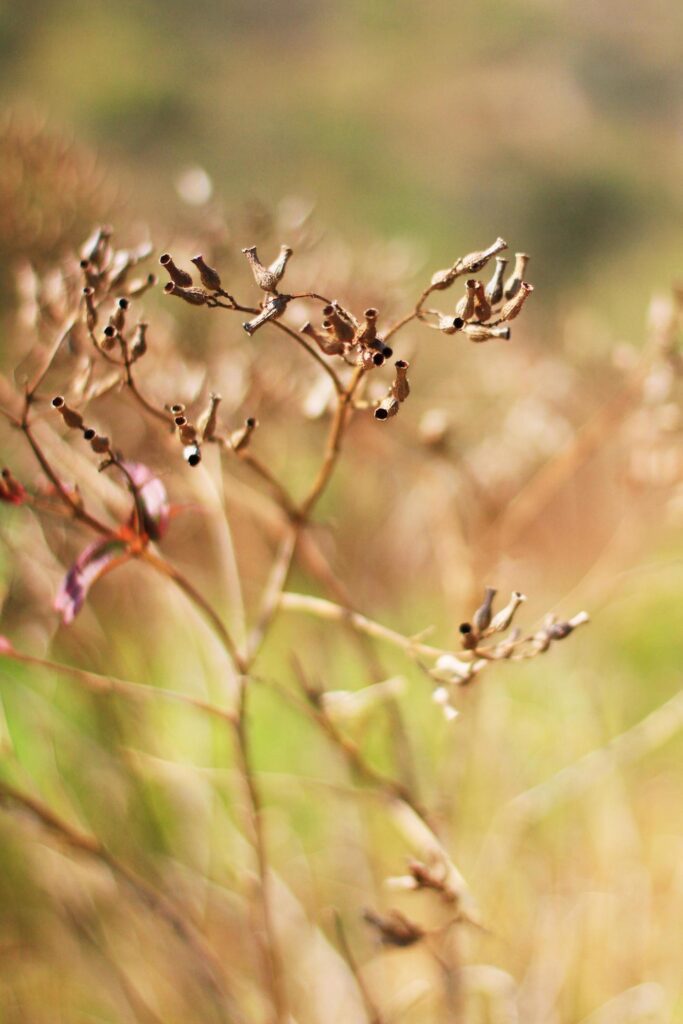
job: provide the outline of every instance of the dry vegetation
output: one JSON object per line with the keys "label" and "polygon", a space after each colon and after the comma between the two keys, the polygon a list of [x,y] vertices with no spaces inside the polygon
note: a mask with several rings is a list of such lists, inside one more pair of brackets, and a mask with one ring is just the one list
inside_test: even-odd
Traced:
{"label": "dry vegetation", "polygon": [[[1,1000],[4,1021],[425,1021],[663,1021],[674,1013],[681,928],[680,826],[672,827],[675,776],[666,766],[628,791],[628,767],[659,751],[683,721],[680,693],[624,719],[596,685],[601,649],[564,639],[588,618],[568,596],[566,612],[541,615],[532,584],[544,598],[570,584],[591,609],[605,603],[646,538],[654,508],[680,518],[683,497],[680,407],[680,296],[654,300],[644,348],[591,356],[587,366],[565,366],[530,339],[519,353],[509,334],[530,294],[525,253],[508,266],[503,238],[431,275],[413,305],[404,299],[406,267],[379,246],[353,259],[335,239],[320,237],[307,210],[293,202],[271,217],[253,209],[230,222],[218,211],[160,257],[160,288],[146,240],[122,247],[110,228],[98,228],[78,252],[46,271],[19,260],[9,371],[0,383],[5,467],[0,488],[9,570],[2,627]],[[598,788],[580,821],[569,808]],[[651,941],[655,927],[668,929],[667,949]]]}

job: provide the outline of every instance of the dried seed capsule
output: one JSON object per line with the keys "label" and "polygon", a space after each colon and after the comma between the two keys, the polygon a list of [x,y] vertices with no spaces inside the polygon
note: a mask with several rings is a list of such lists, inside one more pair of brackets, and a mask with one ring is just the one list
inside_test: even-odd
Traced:
{"label": "dried seed capsule", "polygon": [[484,287],[481,281],[477,281],[475,287],[474,319],[478,321],[486,321],[489,317],[491,313],[491,306],[485,294]]}
{"label": "dried seed capsule", "polygon": [[453,317],[439,313],[436,328],[445,334],[450,335],[455,334],[463,328],[464,324],[463,318],[459,316]]}
{"label": "dried seed capsule", "polygon": [[189,444],[183,448],[183,457],[188,464],[193,467],[197,466],[201,461],[201,452],[200,447],[196,444]]}
{"label": "dried seed capsule", "polygon": [[109,452],[110,448],[110,442],[108,437],[95,434],[90,440],[90,445],[93,451],[99,454],[103,454]]}
{"label": "dried seed capsule", "polygon": [[473,318],[475,305],[475,292],[477,281],[473,279],[469,279],[466,283],[466,295],[456,304],[455,311],[456,316],[466,322]]}
{"label": "dried seed capsule", "polygon": [[122,332],[125,326],[125,317],[130,304],[128,298],[122,297],[117,300],[114,312],[110,318],[110,323],[118,332]]}
{"label": "dried seed capsule", "polygon": [[243,427],[235,431],[230,435],[229,444],[235,452],[238,452],[246,447],[249,443],[252,434],[258,426],[258,422],[255,417],[248,417],[245,421]]}
{"label": "dried seed capsule", "polygon": [[144,322],[139,322],[136,326],[131,345],[130,351],[131,359],[136,360],[142,357],[147,352],[146,333],[148,324]]}
{"label": "dried seed capsule", "polygon": [[520,604],[526,601],[526,596],[520,592],[513,592],[507,605],[498,612],[491,620],[489,628],[492,633],[498,632],[502,632],[508,629]]}
{"label": "dried seed capsule", "polygon": [[217,394],[211,393],[209,399],[209,405],[199,420],[198,427],[202,440],[210,440],[214,438],[217,422],[217,415],[218,407],[221,401],[221,396]]}
{"label": "dried seed capsule", "polygon": [[220,277],[217,271],[213,268],[206,264],[202,255],[199,255],[192,258],[191,261],[196,266],[199,271],[202,284],[210,291],[220,291],[222,286]]}
{"label": "dried seed capsule", "polygon": [[193,285],[193,281],[191,275],[185,271],[177,267],[169,253],[161,254],[159,262],[167,272],[172,282],[180,288],[189,288]]}
{"label": "dried seed capsule", "polygon": [[196,288],[189,288],[179,287],[175,282],[170,282],[165,285],[164,290],[165,294],[174,295],[193,305],[198,306],[205,305],[208,299],[207,295],[202,289]]}
{"label": "dried seed capsule", "polygon": [[83,419],[81,414],[69,407],[62,396],[56,396],[52,401],[52,405],[60,414],[68,427],[74,429],[83,429]]}
{"label": "dried seed capsule", "polygon": [[509,340],[511,332],[509,327],[487,326],[476,324],[466,324],[463,331],[471,341],[478,343],[487,341],[494,338],[498,339]]}
{"label": "dried seed capsule", "polygon": [[330,330],[339,341],[347,343],[352,343],[359,325],[355,322],[354,318],[335,301],[328,305],[324,306],[322,311]]}
{"label": "dried seed capsule", "polygon": [[385,420],[394,416],[399,412],[399,401],[393,394],[389,394],[377,407],[374,412],[374,418],[378,420]]}
{"label": "dried seed capsule", "polygon": [[259,260],[256,247],[252,246],[242,250],[250,265],[256,283],[262,290],[272,293],[276,293],[278,284],[283,275],[288,259],[293,254],[290,247],[282,245],[279,257],[267,268]]}
{"label": "dried seed capsule", "polygon": [[526,267],[530,258],[528,254],[524,253],[515,253],[515,265],[512,273],[505,282],[504,289],[504,298],[508,300],[514,297],[519,290],[521,283],[524,278]]}
{"label": "dried seed capsule", "polygon": [[261,312],[251,320],[242,324],[243,328],[247,334],[252,335],[264,324],[269,321],[280,317],[285,310],[290,297],[282,295],[273,295],[266,303]]}
{"label": "dried seed capsule", "polygon": [[480,635],[487,629],[491,621],[493,601],[497,592],[496,588],[486,587],[485,594],[483,602],[473,615],[473,625]]}
{"label": "dried seed capsule", "polygon": [[108,324],[103,330],[102,336],[100,340],[100,347],[105,351],[110,351],[116,346],[117,334],[116,328],[112,324]]}
{"label": "dried seed capsule", "polygon": [[360,327],[355,338],[356,343],[363,345],[371,345],[376,339],[376,323],[378,312],[377,308],[372,307],[364,310],[364,322]]}
{"label": "dried seed capsule", "polygon": [[395,368],[396,374],[395,379],[392,385],[392,394],[397,398],[399,402],[403,402],[408,396],[410,392],[410,386],[407,377],[407,371],[409,367],[409,363],[404,360],[399,360],[395,362]]}
{"label": "dried seed capsule", "polygon": [[534,290],[532,285],[522,281],[515,296],[503,305],[502,309],[500,310],[498,322],[510,321],[518,316],[527,298]]}
{"label": "dried seed capsule", "polygon": [[[300,333],[303,333],[314,341],[324,354],[329,355],[341,355],[344,351],[344,344],[335,337],[328,335],[322,335],[310,322],[306,322],[300,329]],[[327,320],[323,322],[323,327],[326,328],[330,321]]]}
{"label": "dried seed capsule", "polygon": [[509,261],[507,258],[496,256],[496,266],[493,275],[485,289],[485,294],[491,306],[495,306],[502,301],[504,294],[504,285],[503,281],[505,269]]}
{"label": "dried seed capsule", "polygon": [[470,253],[458,260],[455,265],[456,270],[458,274],[462,274],[466,273],[473,274],[479,272],[493,256],[502,250],[507,248],[507,243],[499,236],[493,244],[483,251]]}
{"label": "dried seed capsule", "polygon": [[86,314],[86,323],[88,330],[92,332],[97,324],[97,310],[94,301],[94,289],[91,287],[85,287],[82,292],[84,299]]}
{"label": "dried seed capsule", "polygon": [[462,645],[465,650],[472,650],[476,648],[478,641],[478,634],[469,622],[460,623],[459,630],[461,637],[461,641]]}

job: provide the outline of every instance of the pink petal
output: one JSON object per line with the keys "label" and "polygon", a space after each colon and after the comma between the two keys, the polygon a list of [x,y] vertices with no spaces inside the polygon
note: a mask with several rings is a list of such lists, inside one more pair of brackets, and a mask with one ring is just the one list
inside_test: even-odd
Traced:
{"label": "pink petal", "polygon": [[160,540],[167,530],[170,519],[170,508],[165,487],[158,476],[156,476],[150,468],[142,463],[123,463],[137,489],[144,512],[144,530],[152,540]]}
{"label": "pink petal", "polygon": [[61,613],[63,622],[69,624],[82,607],[89,589],[104,572],[118,559],[125,558],[126,545],[120,540],[95,541],[82,551],[65,576],[54,603],[55,610]]}

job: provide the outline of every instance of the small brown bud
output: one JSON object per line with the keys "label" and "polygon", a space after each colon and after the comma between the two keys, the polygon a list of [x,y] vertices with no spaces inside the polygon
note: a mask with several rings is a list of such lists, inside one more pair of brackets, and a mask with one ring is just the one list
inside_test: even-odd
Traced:
{"label": "small brown bud", "polygon": [[280,317],[285,310],[289,301],[289,297],[282,295],[274,294],[265,304],[261,312],[251,320],[242,324],[244,330],[251,336],[264,324],[269,321]]}
{"label": "small brown bud", "polygon": [[469,622],[460,623],[459,630],[461,638],[462,647],[466,650],[472,650],[476,648],[478,643],[479,637],[477,632]]}
{"label": "small brown bud", "polygon": [[515,319],[519,314],[527,298],[534,290],[532,285],[522,281],[517,292],[514,297],[504,304],[499,315],[498,322],[503,322]]}
{"label": "small brown bud", "polygon": [[197,268],[200,274],[202,284],[210,291],[218,291],[222,289],[221,280],[217,271],[206,263],[202,255],[199,255],[192,258],[191,261]]}
{"label": "small brown bud", "polygon": [[502,301],[504,293],[504,285],[503,281],[505,270],[509,261],[507,258],[496,256],[496,266],[493,275],[486,287],[485,294],[491,306],[495,306]]}
{"label": "small brown bud", "polygon": [[515,265],[513,271],[504,284],[504,298],[508,300],[514,297],[519,290],[521,283],[524,278],[526,267],[530,258],[528,254],[524,253],[515,253]]}
{"label": "small brown bud", "polygon": [[475,306],[475,292],[477,284],[477,280],[471,279],[466,281],[466,295],[456,304],[455,311],[456,316],[466,322],[473,318]]}
{"label": "small brown bud", "polygon": [[399,401],[391,392],[377,407],[374,412],[374,418],[378,420],[385,420],[394,416],[399,412]]}
{"label": "small brown bud", "polygon": [[399,402],[403,402],[408,396],[410,392],[410,386],[407,377],[407,371],[409,367],[409,363],[404,360],[399,360],[395,362],[395,368],[396,374],[395,379],[392,385],[392,394],[396,397]]}
{"label": "small brown bud", "polygon": [[487,326],[476,324],[466,324],[463,330],[471,342],[480,343],[492,339],[497,339],[510,340],[510,327]]}
{"label": "small brown bud", "polygon": [[102,336],[100,340],[100,347],[105,351],[111,351],[116,346],[117,338],[117,332],[115,327],[110,323],[103,329]]}
{"label": "small brown bud", "polygon": [[208,299],[207,295],[202,289],[196,288],[189,288],[179,287],[175,282],[170,282],[165,285],[164,290],[165,294],[174,295],[193,305],[198,306],[205,305]]}
{"label": "small brown bud", "polygon": [[167,272],[172,282],[180,288],[189,288],[193,285],[193,281],[191,275],[185,271],[177,267],[169,253],[161,254],[159,262]]}

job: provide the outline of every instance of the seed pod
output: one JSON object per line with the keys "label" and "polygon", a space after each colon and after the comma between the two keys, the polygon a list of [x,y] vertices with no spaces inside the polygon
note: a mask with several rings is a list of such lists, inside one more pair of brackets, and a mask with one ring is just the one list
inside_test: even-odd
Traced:
{"label": "seed pod", "polygon": [[469,622],[460,623],[459,630],[461,638],[462,647],[466,650],[471,650],[476,649],[479,637],[477,632]]}
{"label": "seed pod", "polygon": [[378,420],[385,420],[394,416],[399,412],[399,401],[391,392],[377,407],[374,412],[374,418]]}
{"label": "seed pod", "polygon": [[507,243],[499,236],[493,244],[483,251],[469,253],[456,262],[455,267],[458,274],[462,274],[467,273],[471,274],[478,273],[492,257],[502,250],[507,248]]}
{"label": "seed pod", "polygon": [[399,402],[403,402],[408,396],[410,392],[410,386],[407,377],[407,371],[409,367],[409,363],[404,360],[399,360],[395,362],[395,368],[396,374],[395,379],[392,385],[392,393]]}
{"label": "seed pod", "polygon": [[108,437],[94,434],[96,435],[90,440],[90,446],[95,453],[102,454],[108,453],[110,449],[110,442]]}
{"label": "seed pod", "polygon": [[486,321],[489,317],[491,313],[491,306],[485,294],[484,287],[481,281],[477,281],[475,287],[474,319],[478,321]]}
{"label": "seed pod", "polygon": [[493,600],[497,592],[496,588],[486,587],[485,594],[483,602],[474,614],[472,622],[474,627],[480,635],[487,629],[491,621]]}
{"label": "seed pod", "polygon": [[96,326],[98,318],[97,311],[94,301],[94,289],[91,287],[85,287],[82,292],[84,300],[86,312],[86,326],[91,333]]}
{"label": "seed pod", "polygon": [[116,328],[110,323],[103,330],[102,336],[100,340],[100,347],[105,351],[109,352],[116,346],[117,336]]}
{"label": "seed pod", "polygon": [[255,417],[250,417],[245,420],[243,427],[233,432],[229,438],[229,444],[236,453],[247,447],[249,443],[252,434],[258,426],[258,422]]}
{"label": "seed pod", "polygon": [[126,313],[130,304],[128,299],[124,297],[117,299],[116,307],[110,318],[110,322],[120,334],[124,329]]}
{"label": "seed pod", "polygon": [[203,441],[213,439],[216,429],[218,407],[221,401],[221,396],[211,392],[209,399],[209,406],[199,419],[198,428]]}
{"label": "seed pod", "polygon": [[355,322],[354,318],[335,301],[328,305],[324,306],[322,311],[330,330],[339,341],[346,343],[352,343],[358,329],[359,325]]}
{"label": "seed pod", "polygon": [[519,592],[513,592],[507,605],[494,615],[490,622],[489,631],[492,633],[499,632],[503,632],[509,628],[519,606],[526,600],[526,596]]}
{"label": "seed pod", "polygon": [[222,286],[220,277],[217,271],[213,268],[206,264],[202,255],[199,255],[192,258],[191,261],[196,266],[199,271],[202,284],[210,291],[220,291]]}
{"label": "seed pod", "polygon": [[466,322],[474,317],[475,299],[475,292],[477,281],[473,279],[469,279],[466,283],[466,295],[456,304],[455,311],[455,316]]}
{"label": "seed pod", "polygon": [[503,281],[505,269],[509,261],[507,258],[497,256],[495,270],[485,290],[485,294],[491,306],[495,306],[502,301],[504,294],[504,285]]}
{"label": "seed pod", "polygon": [[177,267],[169,253],[161,254],[159,262],[167,272],[172,282],[180,288],[189,288],[193,285],[193,281],[191,275],[185,271]]}
{"label": "seed pod", "polygon": [[464,324],[463,318],[459,316],[453,317],[440,313],[438,317],[436,328],[445,334],[450,335],[455,334],[463,328]]}
{"label": "seed pod", "polygon": [[69,407],[62,396],[56,396],[52,401],[52,405],[60,414],[68,427],[74,429],[83,429],[83,419],[81,414]]}
{"label": "seed pod", "polygon": [[[322,335],[310,322],[306,322],[300,329],[300,333],[304,334],[313,340],[325,355],[341,355],[344,351],[344,343],[329,335]],[[323,327],[327,327],[329,320],[323,321]]]}
{"label": "seed pod", "polygon": [[264,291],[276,294],[278,284],[283,275],[288,259],[292,255],[292,251],[289,247],[282,245],[279,257],[267,268],[260,262],[255,245],[242,250],[250,265],[256,284]]}
{"label": "seed pod", "polygon": [[86,287],[96,288],[99,282],[99,275],[97,270],[89,260],[85,259],[81,259],[79,265],[83,273]]}
{"label": "seed pod", "polygon": [[280,317],[285,310],[289,300],[288,296],[274,294],[266,303],[261,312],[251,320],[242,324],[244,330],[251,336],[264,324],[269,321]]}
{"label": "seed pod", "polygon": [[205,305],[208,299],[207,295],[202,289],[196,288],[189,288],[179,287],[175,282],[170,282],[165,285],[164,290],[165,294],[174,295],[193,305],[198,306]]}
{"label": "seed pod", "polygon": [[509,327],[487,326],[476,324],[466,324],[463,330],[471,342],[481,343],[494,338],[498,339],[509,340],[511,333]]}
{"label": "seed pod", "polygon": [[517,292],[514,297],[504,304],[499,314],[498,322],[503,322],[515,319],[519,314],[527,298],[534,290],[532,285],[522,281]]}
{"label": "seed pod", "polygon": [[508,300],[514,297],[519,290],[520,286],[525,274],[525,270],[530,258],[528,254],[524,253],[515,253],[515,265],[512,273],[505,282],[504,289],[504,298]]}
{"label": "seed pod", "polygon": [[182,445],[188,445],[196,442],[197,436],[197,430],[195,426],[186,421],[186,422],[179,426],[179,434]]}
{"label": "seed pod", "polygon": [[435,272],[432,276],[430,282],[430,290],[444,290],[448,288],[459,275],[454,267],[448,267]]}
{"label": "seed pod", "polygon": [[355,338],[356,343],[363,345],[371,345],[376,339],[376,321],[378,314],[378,310],[373,307],[364,310],[364,323],[360,326]]}
{"label": "seed pod", "polygon": [[182,415],[185,411],[185,405],[182,403],[174,403],[170,408],[170,412],[174,415]]}
{"label": "seed pod", "polygon": [[183,450],[183,457],[191,467],[197,466],[201,461],[201,452],[200,447],[196,444],[187,444]]}
{"label": "seed pod", "polygon": [[131,345],[130,354],[132,360],[136,360],[142,357],[147,352],[146,333],[149,324],[143,322],[139,322],[136,326]]}

